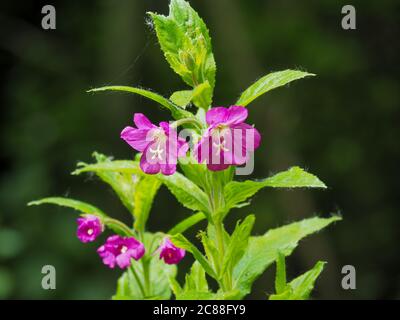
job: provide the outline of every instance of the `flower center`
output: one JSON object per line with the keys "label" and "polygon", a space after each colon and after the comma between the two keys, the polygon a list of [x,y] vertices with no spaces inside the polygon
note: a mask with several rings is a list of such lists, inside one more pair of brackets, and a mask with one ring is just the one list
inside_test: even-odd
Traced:
{"label": "flower center", "polygon": [[164,150],[162,149],[161,144],[162,143],[158,143],[156,148],[149,148],[150,153],[152,154],[151,158],[153,161],[156,157],[158,160],[162,160],[162,155]]}
{"label": "flower center", "polygon": [[212,133],[213,137],[213,140],[218,140],[213,142],[213,146],[215,147],[215,154],[218,155],[222,152],[220,151],[228,152],[230,148],[227,148],[225,138],[225,134],[229,133],[229,127],[223,124],[218,124],[220,125],[216,126]]}
{"label": "flower center", "polygon": [[87,233],[88,235],[92,235],[94,231],[91,227],[90,229],[87,230]]}
{"label": "flower center", "polygon": [[128,249],[126,246],[122,246],[121,251],[120,249],[121,253],[125,253]]}

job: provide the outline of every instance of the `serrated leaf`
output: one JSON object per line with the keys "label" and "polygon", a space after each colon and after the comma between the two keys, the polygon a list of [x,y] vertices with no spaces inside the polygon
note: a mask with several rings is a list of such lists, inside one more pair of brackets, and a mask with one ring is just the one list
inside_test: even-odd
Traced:
{"label": "serrated leaf", "polygon": [[242,182],[236,181],[229,182],[224,189],[225,200],[227,209],[234,207],[235,205],[243,202],[264,187],[281,188],[326,188],[326,185],[314,175],[309,173],[298,167],[293,167],[288,170],[277,174],[271,177],[259,181],[247,180]]}
{"label": "serrated leaf", "polygon": [[258,80],[243,92],[240,97],[236,103],[236,105],[242,106],[246,106],[258,97],[267,92],[271,90],[285,85],[293,81],[309,76],[314,76],[314,74],[309,73],[297,70],[286,70],[282,71],[271,73],[263,77]]}
{"label": "serrated leaf", "polygon": [[45,198],[38,200],[29,202],[27,206],[46,204],[53,204],[70,208],[83,213],[95,215],[99,217],[100,218],[104,218],[108,216],[103,212],[103,211],[92,205],[88,203],[68,198],[58,197],[47,197],[49,198]]}
{"label": "serrated leaf", "polygon": [[201,264],[204,269],[209,275],[215,279],[217,279],[217,276],[207,260],[201,252],[187,239],[181,234],[178,234],[171,237],[171,241],[175,244],[174,245],[178,247],[186,250],[191,253],[197,261]]}
{"label": "serrated leaf", "polygon": [[[210,211],[208,199],[205,193],[195,184],[180,173],[177,172],[172,175],[168,176],[160,174],[153,176],[166,185],[166,186],[182,205],[194,211],[202,211],[208,218]],[[103,163],[91,165],[87,165],[74,171],[73,174],[79,174],[83,172],[100,171],[114,171],[139,175],[142,176],[146,176],[141,170],[138,163],[135,161],[121,160],[117,160],[110,163]]]}
{"label": "serrated leaf", "polygon": [[108,216],[102,211],[96,207],[85,202],[80,201],[68,198],[56,197],[50,197],[39,200],[30,202],[29,201],[28,206],[46,204],[53,204],[65,207],[71,208],[84,214],[89,214],[97,216],[102,222],[105,225],[117,233],[126,236],[132,236],[132,230],[127,226],[123,223],[117,220],[113,219]]}
{"label": "serrated leaf", "polygon": [[195,87],[199,84],[209,81],[211,87],[214,89],[216,68],[215,61],[212,53],[211,40],[206,26],[195,10],[192,9],[188,2],[181,0],[172,0],[169,7],[170,11],[168,16],[159,15],[154,13],[149,13],[153,21],[158,39],[162,50],[168,62],[173,70],[190,86]]}
{"label": "serrated leaf", "polygon": [[214,243],[207,235],[204,231],[200,231],[200,238],[204,248],[207,258],[210,263],[212,268],[218,273],[221,266],[220,267],[219,260],[219,254],[217,249]]}
{"label": "serrated leaf", "polygon": [[158,175],[158,177],[166,186],[181,204],[186,207],[194,211],[200,211],[204,213],[208,219],[211,219],[210,214],[211,210],[210,210],[208,198],[206,194],[195,184],[180,173],[177,172],[172,175],[168,176]]}
{"label": "serrated leaf", "polygon": [[134,226],[136,230],[144,231],[145,227],[152,205],[155,196],[161,184],[161,182],[157,178],[148,175],[141,178],[137,184],[136,189],[134,193],[134,208],[133,212],[135,219]]}
{"label": "serrated leaf", "polygon": [[208,292],[209,290],[208,286],[208,282],[207,282],[204,269],[198,261],[195,261],[192,266],[189,273],[187,275],[186,273],[184,291],[191,291]]}
{"label": "serrated leaf", "polygon": [[243,257],[236,266],[233,273],[234,284],[233,288],[241,291],[242,297],[248,294],[255,279],[263,273],[267,267],[271,265],[277,258],[277,252],[279,251],[286,256],[290,255],[297,246],[299,241],[305,237],[324,228],[333,222],[341,220],[337,215],[330,218],[318,218],[318,217],[307,219],[278,228],[269,231],[262,236],[251,237],[249,243],[248,249]]}
{"label": "serrated leaf", "polygon": [[228,247],[227,248],[224,257],[221,271],[221,275],[225,274],[226,271],[230,272],[237,263],[243,256],[248,246],[248,242],[250,235],[252,229],[255,221],[255,215],[248,215],[242,223],[238,223],[235,229],[230,238]]}
{"label": "serrated leaf", "polygon": [[323,270],[326,263],[327,262],[319,261],[312,269],[300,276],[291,281],[289,285],[292,289],[293,293],[292,294],[292,298],[297,300],[299,299],[303,300],[304,299],[308,299],[309,296],[314,287],[315,282]]}
{"label": "serrated leaf", "polygon": [[119,171],[112,171],[104,169],[111,167],[115,165],[115,161],[111,158],[97,152],[94,152],[93,155],[97,162],[94,164],[78,163],[79,168],[71,174],[78,174],[82,172],[92,172],[96,174],[100,179],[108,184],[112,188],[123,204],[128,210],[132,215],[134,208],[134,196],[136,188],[136,185],[139,180],[129,172]]}
{"label": "serrated leaf", "polygon": [[167,232],[167,234],[173,235],[184,232],[188,229],[206,218],[204,214],[205,213],[199,212],[195,214],[194,214],[180,222]]}
{"label": "serrated leaf", "polygon": [[79,168],[78,168],[72,172],[72,175],[78,175],[82,173],[89,172],[99,172],[103,171],[116,172],[122,172],[122,173],[142,175],[144,174],[140,168],[138,162],[130,160],[112,160],[114,161],[96,163],[94,164],[78,163]]}
{"label": "serrated leaf", "polygon": [[312,269],[300,276],[291,281],[287,286],[286,291],[276,294],[272,295],[268,298],[271,300],[303,300],[308,299],[310,294],[313,289],[316,280],[323,270],[324,266],[326,262],[319,261]]}
{"label": "serrated leaf", "polygon": [[137,94],[143,96],[156,102],[169,110],[174,118],[177,119],[185,118],[194,116],[190,112],[186,111],[164,97],[154,92],[144,89],[127,86],[106,86],[102,87],[96,88],[86,91],[89,92],[116,91],[127,92]]}
{"label": "serrated leaf", "polygon": [[173,93],[170,97],[170,100],[175,104],[183,108],[187,108],[185,107],[190,104],[191,100],[192,100],[193,92],[192,90],[184,90],[180,91],[177,91]]}
{"label": "serrated leaf", "polygon": [[206,110],[208,109],[212,102],[212,100],[213,90],[207,79],[207,81],[204,82],[196,86],[193,90],[192,95],[192,99],[191,99],[196,106],[200,108],[202,108]]}

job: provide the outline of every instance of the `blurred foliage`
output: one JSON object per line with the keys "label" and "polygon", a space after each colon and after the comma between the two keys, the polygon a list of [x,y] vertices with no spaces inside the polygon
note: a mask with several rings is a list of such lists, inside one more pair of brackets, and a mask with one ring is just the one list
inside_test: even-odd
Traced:
{"label": "blurred foliage", "polygon": [[[309,212],[327,213],[340,211],[344,217],[344,221],[302,245],[288,261],[290,278],[309,270],[318,259],[329,261],[316,288],[314,298],[400,298],[399,256],[396,243],[400,241],[397,167],[399,160],[399,62],[399,1],[352,0],[357,12],[357,30],[345,31],[341,28],[341,9],[347,2],[339,0],[282,1],[236,0],[191,0],[192,4],[204,18],[211,32],[217,68],[215,104],[229,106],[254,79],[272,71],[295,67],[315,73],[319,76],[271,92],[250,106],[250,122],[256,123],[263,137],[262,145],[256,155],[255,178],[296,165],[307,168],[328,184],[328,192],[263,190],[247,209],[256,214],[255,233],[262,234],[269,228],[309,216]],[[106,269],[100,262],[95,250],[99,243],[83,245],[75,237],[75,214],[67,209],[50,206],[27,208],[26,203],[33,199],[55,195],[68,195],[90,202],[124,220],[124,210],[111,192],[95,179],[69,176],[78,160],[88,161],[94,149],[124,159],[134,155],[119,137],[120,130],[131,122],[133,112],[144,112],[155,122],[169,115],[153,103],[134,96],[114,94],[90,95],[85,90],[103,85],[129,85],[149,87],[166,96],[178,90],[187,89],[169,69],[156,42],[154,31],[146,23],[146,11],[167,13],[167,1],[100,0],[96,1],[52,1],[57,11],[57,28],[54,32],[41,30],[41,1],[3,1],[0,5],[1,116],[0,231],[0,298],[55,298],[78,299],[108,298],[114,293],[116,280],[120,272]],[[151,230],[168,229],[188,213],[163,189],[157,197],[150,219]],[[57,268],[57,291],[41,290],[41,267],[50,263]],[[340,286],[341,266],[353,264],[357,271],[357,290],[344,291]],[[273,268],[256,282],[253,298],[265,298],[265,291],[273,293]],[[233,221],[240,217],[237,209],[230,217]],[[187,267],[192,263],[187,257],[182,264]]]}

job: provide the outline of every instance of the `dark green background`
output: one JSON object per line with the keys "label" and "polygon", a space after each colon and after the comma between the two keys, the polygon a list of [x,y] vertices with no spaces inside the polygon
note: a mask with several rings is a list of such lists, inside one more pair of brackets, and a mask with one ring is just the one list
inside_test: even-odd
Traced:
{"label": "dark green background", "polygon": [[[252,177],[260,178],[297,164],[319,176],[329,187],[328,191],[309,190],[303,191],[263,190],[255,196],[251,206],[232,212],[228,220],[230,231],[234,221],[249,213],[255,213],[257,218],[255,233],[260,234],[273,227],[317,214],[328,217],[331,212],[341,213],[345,220],[305,240],[288,260],[288,271],[290,279],[312,267],[318,259],[329,262],[317,284],[313,297],[353,299],[400,298],[399,218],[398,190],[399,136],[399,1],[350,0],[357,10],[357,30],[344,31],[341,27],[341,7],[349,1],[329,1],[191,0],[210,28],[218,70],[214,104],[229,106],[248,85],[266,73],[288,68],[300,68],[319,75],[267,93],[249,106],[249,122],[255,124],[262,135],[262,144],[256,154],[256,169]],[[134,112],[145,112],[154,122],[171,117],[153,103],[139,97],[116,94],[85,94],[86,89],[107,84],[140,85],[166,95],[185,87],[163,58],[154,33],[146,23],[146,11],[168,12],[166,0],[102,1],[48,1],[57,9],[57,30],[51,31],[41,30],[41,1],[8,1],[0,4],[1,130],[0,185],[0,298],[79,299],[109,298],[114,292],[119,270],[108,270],[101,262],[95,251],[104,237],[96,243],[84,245],[75,238],[76,213],[55,206],[25,207],[28,201],[50,195],[69,196],[90,202],[129,223],[129,216],[109,189],[96,179],[69,175],[78,160],[90,161],[90,154],[95,150],[120,158],[131,158],[134,152],[118,137],[121,129],[130,123]],[[166,230],[189,213],[163,188],[157,197],[150,219],[150,230]],[[255,283],[251,298],[264,299],[272,290],[274,267]],[[41,289],[41,267],[46,264],[55,265],[57,272],[57,289],[49,292]],[[346,291],[341,288],[341,267],[347,264],[354,265],[357,271],[357,289]],[[180,266],[185,269],[192,260],[188,256]]]}

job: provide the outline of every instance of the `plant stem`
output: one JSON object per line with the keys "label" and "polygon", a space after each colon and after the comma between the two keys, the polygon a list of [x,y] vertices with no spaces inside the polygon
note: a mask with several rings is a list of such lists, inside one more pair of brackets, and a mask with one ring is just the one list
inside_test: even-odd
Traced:
{"label": "plant stem", "polygon": [[141,282],[139,277],[134,268],[131,266],[130,268],[135,278],[137,283],[138,283],[139,288],[144,298],[145,296],[146,298],[146,293],[143,286],[142,282]]}
{"label": "plant stem", "polygon": [[[149,261],[147,256],[144,256],[141,260],[142,264],[142,268],[144,283],[144,291],[146,296],[149,296],[151,291],[150,274],[149,265]],[[138,237],[141,242],[144,243],[145,240],[144,231],[138,231]]]}
{"label": "plant stem", "polygon": [[189,118],[185,118],[174,121],[171,125],[172,128],[176,128],[181,125],[189,123],[193,124],[200,129],[204,128],[203,127],[203,124],[197,119],[195,117],[191,117]]}
{"label": "plant stem", "polygon": [[126,225],[122,222],[118,220],[111,218],[107,218],[104,218],[103,223],[109,226],[114,226],[114,228],[118,229],[126,235],[131,237],[135,235],[133,231]]}

